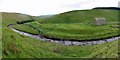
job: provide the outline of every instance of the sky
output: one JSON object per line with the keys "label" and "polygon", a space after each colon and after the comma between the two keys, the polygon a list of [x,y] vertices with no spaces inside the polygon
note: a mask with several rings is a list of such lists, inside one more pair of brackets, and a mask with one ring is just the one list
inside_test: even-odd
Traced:
{"label": "sky", "polygon": [[48,15],[63,13],[64,12],[74,10],[80,10],[91,9],[95,7],[118,7],[118,4],[119,0],[0,0],[0,12],[14,12],[28,14],[33,16]]}

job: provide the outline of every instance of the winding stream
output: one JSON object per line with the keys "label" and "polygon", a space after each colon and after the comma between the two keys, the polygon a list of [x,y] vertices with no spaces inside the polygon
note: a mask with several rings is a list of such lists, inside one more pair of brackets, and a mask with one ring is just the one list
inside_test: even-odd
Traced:
{"label": "winding stream", "polygon": [[40,35],[34,35],[24,32],[17,30],[12,27],[12,25],[11,25],[7,27],[11,28],[11,29],[15,32],[20,34],[26,36],[40,40],[48,42],[52,42],[61,44],[71,46],[69,45],[76,46],[87,46],[92,45],[101,44],[114,41],[120,39],[120,36],[116,37],[114,37],[107,39],[94,41],[64,41],[60,40],[62,41],[50,39],[44,37],[40,37]]}

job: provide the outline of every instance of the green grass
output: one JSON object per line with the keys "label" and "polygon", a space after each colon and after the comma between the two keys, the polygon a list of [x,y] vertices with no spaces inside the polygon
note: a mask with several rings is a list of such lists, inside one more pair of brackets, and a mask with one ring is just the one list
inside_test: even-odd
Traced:
{"label": "green grass", "polygon": [[[25,58],[40,57],[49,57],[47,56],[52,57],[59,57],[59,55],[55,53],[48,51],[47,51],[43,49],[42,50],[41,44],[42,46],[42,41],[41,41],[27,37],[26,37],[22,35],[20,35],[14,32],[8,28],[4,28],[3,33],[4,33],[3,36],[3,57],[6,58]],[[10,33],[5,33],[7,31]],[[45,41],[44,43],[46,44]]]}
{"label": "green grass", "polygon": [[[116,10],[104,10],[100,9],[98,10],[79,10],[67,12],[55,15],[50,17],[44,18],[42,18],[42,21],[37,20],[36,22],[31,22],[26,24],[29,24],[38,29],[34,29],[40,32],[36,34],[41,34],[42,34],[46,36],[62,39],[71,40],[71,39],[76,40],[85,40],[100,39],[114,36],[118,35],[118,28],[114,28],[110,26],[115,25],[116,22],[118,22],[118,11]],[[96,26],[93,24],[95,16],[96,17],[102,17],[107,19],[107,24],[102,26]],[[18,26],[14,26],[18,29],[28,32],[28,30],[19,28],[19,25],[16,25]],[[33,33],[35,34],[34,32],[32,32],[34,30],[32,28],[31,30],[32,34]],[[40,22],[42,23],[39,23]]]}
{"label": "green grass", "polygon": [[[17,33],[13,31],[9,28],[7,28],[7,25],[12,24],[10,23],[16,24],[17,21],[21,21],[31,19],[28,14],[27,16],[25,15],[21,17],[21,14],[11,13],[3,13],[3,17],[2,22],[3,20],[2,27],[3,34],[2,39],[2,45],[3,49],[2,54],[3,52],[3,58],[65,58],[69,57],[76,58],[114,58],[118,57],[118,41],[120,41],[120,40],[115,41],[103,44],[96,45],[92,46],[66,46],[54,43],[41,41],[39,40],[24,36]],[[69,24],[66,23],[67,21],[60,19],[47,21],[52,18],[50,18],[44,22],[39,19],[35,20],[38,22],[43,22],[40,24],[32,22],[27,24],[30,24],[34,26],[35,27],[39,27],[37,28],[43,30],[46,35],[50,35],[56,36],[61,38],[61,36],[66,35],[73,35],[74,39],[77,36],[83,36],[85,34],[84,38],[87,34],[87,36],[91,36],[88,34],[91,34],[92,36],[96,36],[94,34],[100,33],[101,33],[101,35],[105,33],[114,32],[113,36],[115,33],[116,35],[116,29],[112,29],[109,27],[110,25],[101,26],[97,27],[89,25],[81,24],[80,23],[85,23],[87,21],[89,24],[91,21],[89,20],[89,16],[85,18],[87,18],[87,20],[85,19],[80,20],[79,21],[78,17],[80,15],[81,17],[85,16],[86,14],[90,14],[89,11],[85,11],[89,13],[82,12],[78,12],[79,14],[78,16],[75,17],[73,19],[76,18],[75,21],[71,20]],[[35,30],[30,27],[26,25],[17,25],[14,27],[31,33],[37,33],[36,30]],[[117,20],[116,15],[116,11],[110,11],[110,13],[106,14],[105,13],[105,16],[108,16],[108,20],[113,22],[115,21],[116,22]],[[96,12],[94,16],[95,16],[104,12],[105,11],[100,11],[102,12]],[[75,13],[73,14],[70,15],[68,12],[67,14],[71,16],[74,15]],[[63,19],[65,16],[66,15],[62,14],[63,16],[62,15]],[[116,19],[114,21],[110,20],[109,19]],[[114,15],[110,17],[107,15]],[[111,29],[111,30],[112,31],[108,31],[108,29]],[[104,15],[103,13],[103,15],[99,15],[100,17]],[[85,30],[85,29],[89,29],[90,30]],[[84,33],[82,32],[85,31],[87,32],[84,32]],[[77,33],[79,32],[80,34]],[[59,33],[61,34],[56,34]],[[106,36],[108,35],[103,35]],[[91,13],[93,13],[92,11]],[[80,14],[82,14],[81,16]],[[76,20],[78,19],[78,21]],[[83,22],[81,21],[83,20]],[[95,33],[93,34],[91,33]],[[66,22],[63,22],[64,21]],[[74,23],[71,23],[72,22]],[[49,34],[50,33],[52,34]]]}
{"label": "green grass", "polygon": [[[65,46],[53,43],[45,42],[34,39],[20,35],[14,32],[7,28],[6,27],[3,31],[4,35],[3,33],[3,57],[6,58],[30,58],[35,57],[33,58],[37,57],[39,58],[40,56],[40,58],[44,57],[48,58],[52,57],[57,58],[57,57],[61,58],[66,57],[77,57],[82,58],[86,57],[86,58],[90,57],[90,58],[94,57],[98,57],[103,58],[101,57],[105,58],[103,57],[113,58],[117,57],[118,50],[117,45],[118,41],[116,41],[109,43],[102,44],[98,45],[90,46]],[[6,31],[10,33],[5,33]]]}
{"label": "green grass", "polygon": [[19,30],[27,32],[33,34],[38,34],[39,32],[31,27],[28,26],[24,24],[20,25],[17,25],[13,27]]}
{"label": "green grass", "polygon": [[[117,31],[119,30],[111,27],[110,26],[110,25],[99,26],[95,26],[87,24],[76,23],[72,23],[70,24],[55,24],[58,25],[54,28],[53,29],[52,26],[54,24],[43,24],[41,28],[40,26],[41,29],[49,30],[44,34],[50,36],[64,39],[68,39],[69,41],[69,39],[80,40],[87,40],[96,39],[108,37],[118,35],[118,32]],[[52,30],[50,29],[52,28]]]}
{"label": "green grass", "polygon": [[71,11],[60,14],[58,14],[54,16],[42,19],[43,21],[41,22],[46,23],[89,23],[93,22],[95,17],[101,17],[106,18],[108,22],[112,22],[111,21],[113,22],[118,21],[118,11],[116,10],[104,10],[100,9],[98,10],[79,10]]}
{"label": "green grass", "polygon": [[[55,24],[43,24],[41,25],[34,22],[31,22],[26,24],[31,24],[33,26],[42,30],[43,31],[43,35],[45,35],[51,37],[62,39],[66,39],[68,40],[72,39],[77,40],[87,40],[98,39],[110,37],[118,35],[118,28],[116,28],[110,27],[114,24],[108,24],[101,26],[96,26],[91,24],[77,23],[71,23],[67,24],[65,23],[61,23],[57,24],[59,23]],[[39,34],[38,32],[34,32],[34,31],[38,31],[39,30],[35,29],[30,28],[32,29],[27,29],[27,27],[29,26],[25,25],[17,25],[14,27],[20,30],[25,31],[30,33],[31,32],[34,34]],[[26,29],[24,29],[25,27]]]}
{"label": "green grass", "polygon": [[[108,43],[98,45],[90,46],[65,46],[53,43],[45,42],[41,41],[28,37],[22,36],[24,35],[19,35],[19,34],[14,32],[8,28],[4,28],[3,33],[4,33],[3,36],[3,57],[6,58],[23,58],[42,57],[40,58],[44,57],[48,58],[52,57],[57,58],[57,57],[61,58],[68,57],[73,57],[86,58],[90,57],[90,58],[94,57],[103,58],[101,57],[105,58],[103,57],[113,58],[117,57],[118,50],[117,46],[118,48],[118,41],[116,41]],[[10,33],[5,33],[6,31]]]}

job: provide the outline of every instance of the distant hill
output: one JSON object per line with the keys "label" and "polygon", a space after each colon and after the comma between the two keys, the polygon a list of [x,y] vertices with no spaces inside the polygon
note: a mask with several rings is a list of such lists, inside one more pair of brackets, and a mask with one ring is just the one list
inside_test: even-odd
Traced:
{"label": "distant hill", "polygon": [[37,16],[37,17],[42,19],[43,18],[47,18],[55,15],[40,15],[42,16]]}
{"label": "distant hill", "polygon": [[2,21],[4,25],[7,25],[12,23],[16,23],[18,21],[22,21],[34,19],[35,20],[40,20],[38,18],[34,16],[34,17],[29,15],[18,13],[14,13],[6,12],[0,12],[1,13],[2,13]]}
{"label": "distant hill", "polygon": [[118,10],[107,9],[103,8],[105,9],[99,9],[101,8],[97,9],[99,8],[95,8],[91,10],[76,10],[70,11],[55,15],[50,17],[45,17],[47,18],[42,19],[44,23],[78,23],[83,22],[87,23],[88,22],[92,22],[93,21],[95,17],[102,17],[107,19],[107,21],[114,21],[118,20]]}
{"label": "distant hill", "polygon": [[104,9],[115,10],[120,10],[120,8],[118,7],[97,7],[92,9]]}

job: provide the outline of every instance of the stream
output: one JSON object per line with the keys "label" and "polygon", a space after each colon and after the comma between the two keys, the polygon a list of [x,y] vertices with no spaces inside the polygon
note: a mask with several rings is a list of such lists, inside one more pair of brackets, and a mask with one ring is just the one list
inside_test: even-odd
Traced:
{"label": "stream", "polygon": [[26,36],[40,40],[48,42],[51,42],[65,45],[70,46],[87,46],[94,45],[101,44],[114,41],[120,39],[120,36],[116,37],[114,37],[102,40],[90,41],[71,41],[63,40],[65,41],[61,40],[62,41],[57,40],[53,39],[55,40],[47,38],[43,37],[42,37],[39,35],[32,35],[32,34],[20,31],[12,27],[12,25],[11,25],[7,27],[11,28],[11,29],[15,32],[20,34]]}

